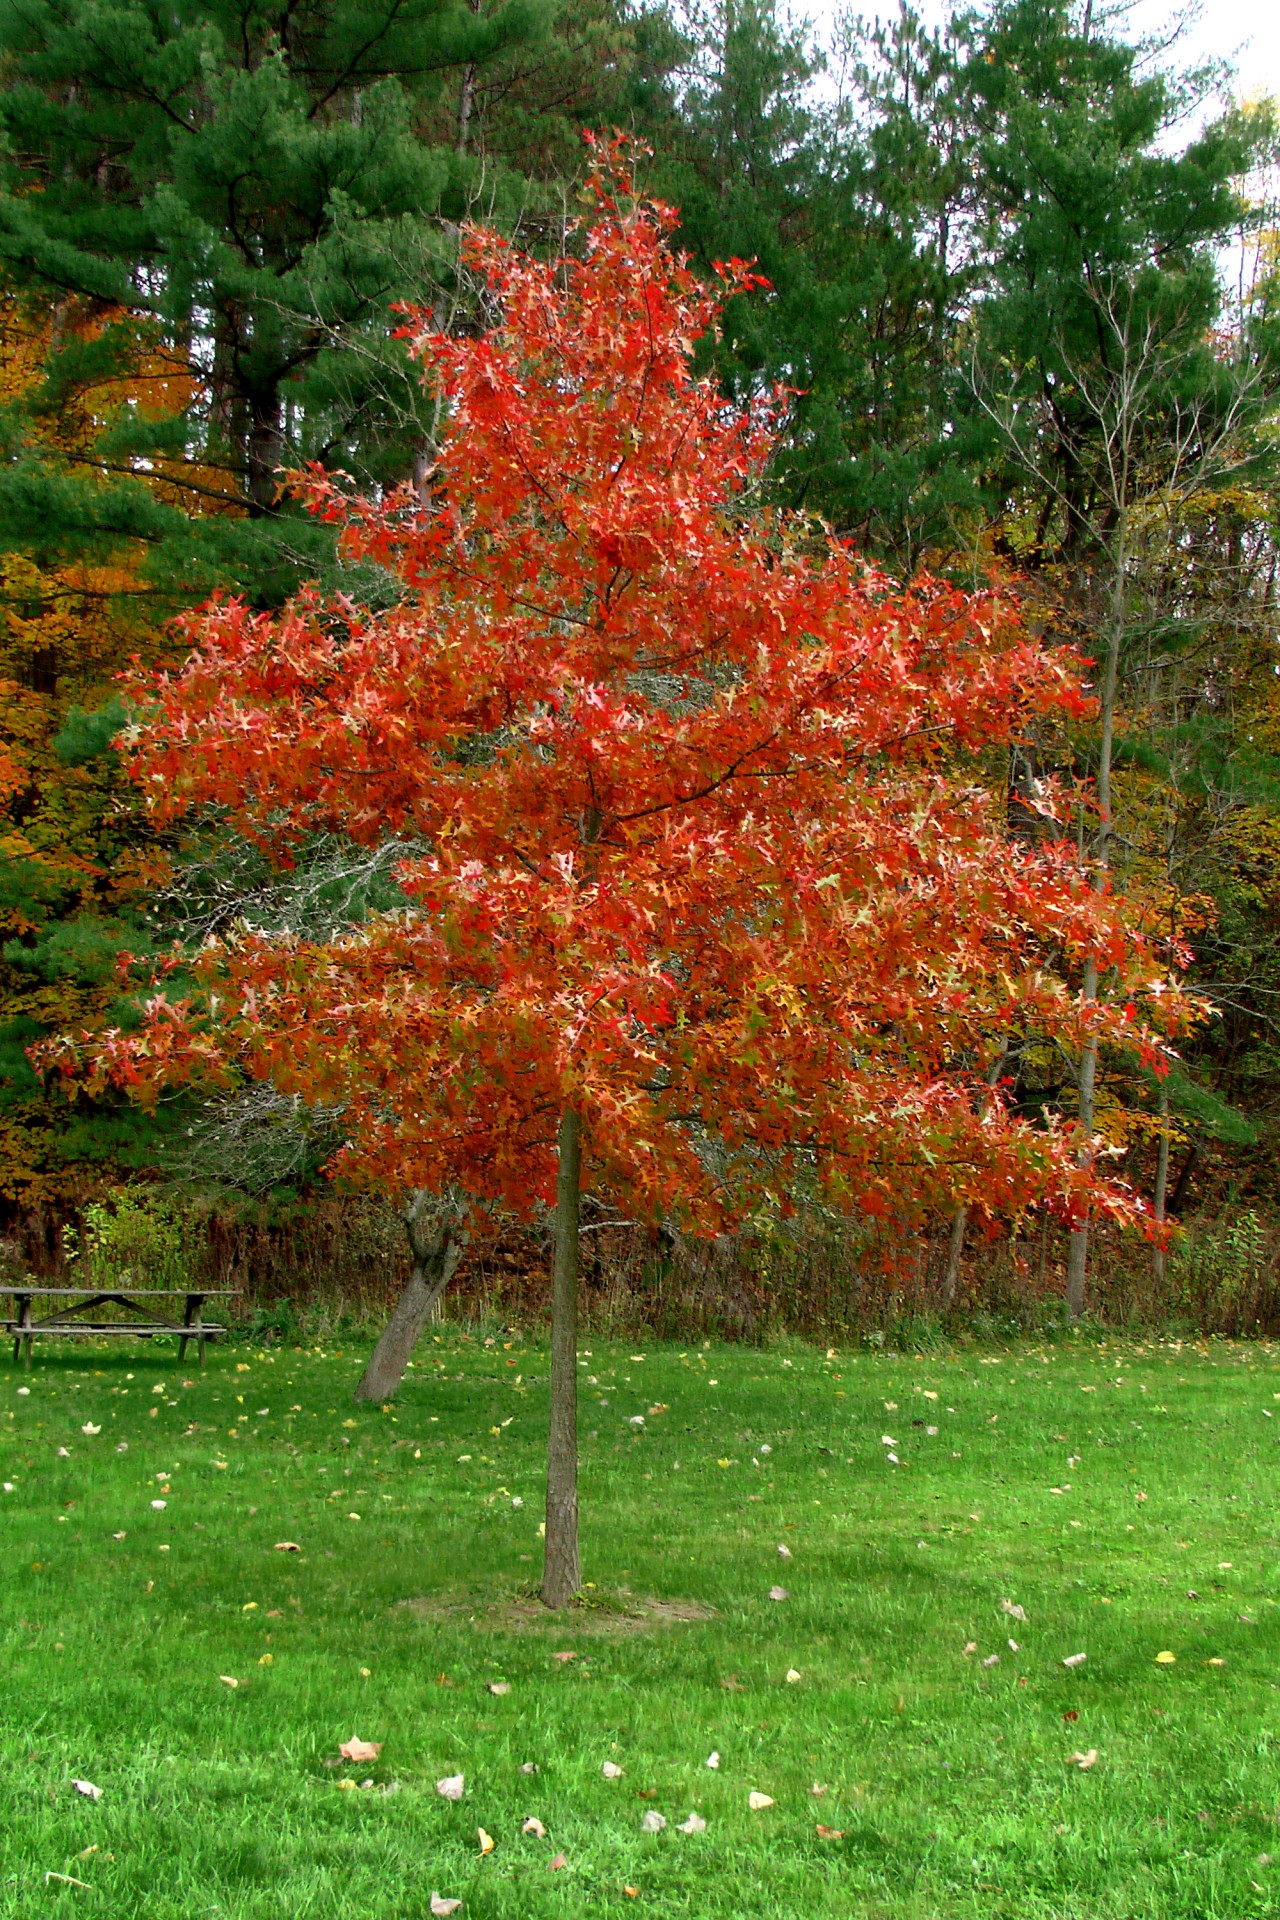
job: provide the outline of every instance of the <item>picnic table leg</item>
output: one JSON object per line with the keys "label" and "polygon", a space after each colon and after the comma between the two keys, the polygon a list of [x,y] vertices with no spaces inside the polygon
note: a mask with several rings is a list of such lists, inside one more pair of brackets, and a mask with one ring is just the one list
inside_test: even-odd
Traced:
{"label": "picnic table leg", "polygon": [[32,1363],[32,1335],[30,1331],[32,1320],[32,1298],[29,1294],[20,1297],[20,1324],[15,1346],[14,1357],[17,1361],[19,1347],[23,1347],[24,1369],[30,1371]]}
{"label": "picnic table leg", "polygon": [[184,1319],[184,1332],[180,1339],[179,1362],[183,1361],[189,1340],[195,1338],[198,1349],[198,1362],[201,1369],[205,1367],[205,1338],[202,1321],[203,1293],[188,1294]]}

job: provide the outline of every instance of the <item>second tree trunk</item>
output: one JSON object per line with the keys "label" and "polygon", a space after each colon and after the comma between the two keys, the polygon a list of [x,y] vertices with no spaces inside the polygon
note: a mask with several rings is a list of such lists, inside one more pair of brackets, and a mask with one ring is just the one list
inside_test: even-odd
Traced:
{"label": "second tree trunk", "polygon": [[581,1587],[577,1489],[577,1342],[576,1337],[580,1209],[581,1133],[579,1115],[567,1107],[561,1118],[558,1140],[558,1167],[552,1305],[549,1442],[548,1447],[544,1572],[540,1598],[550,1608],[568,1605]]}

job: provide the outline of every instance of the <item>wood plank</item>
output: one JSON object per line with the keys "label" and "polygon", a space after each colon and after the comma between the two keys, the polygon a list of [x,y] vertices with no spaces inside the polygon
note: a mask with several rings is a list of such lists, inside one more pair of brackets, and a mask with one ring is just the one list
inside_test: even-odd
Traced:
{"label": "wood plank", "polygon": [[226,1327],[216,1322],[187,1327],[170,1323],[121,1322],[101,1323],[83,1322],[29,1324],[18,1319],[0,1320],[0,1329],[10,1335],[21,1333],[23,1337],[95,1335],[139,1335],[149,1337],[159,1334],[194,1340],[219,1336],[228,1332]]}
{"label": "wood plank", "polygon": [[95,1297],[100,1294],[146,1300],[152,1298],[193,1298],[210,1299],[237,1296],[239,1289],[138,1289],[102,1287],[59,1288],[13,1285],[0,1285],[0,1296],[23,1297]]}

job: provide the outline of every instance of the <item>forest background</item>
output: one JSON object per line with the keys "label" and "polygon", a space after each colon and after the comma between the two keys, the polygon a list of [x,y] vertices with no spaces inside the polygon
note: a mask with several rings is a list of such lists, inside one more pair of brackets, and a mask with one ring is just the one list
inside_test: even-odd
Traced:
{"label": "forest background", "polygon": [[[222,587],[272,609],[308,578],[376,604],[386,582],[344,560],[282,482],[310,462],[376,490],[427,474],[437,420],[396,333],[395,303],[412,299],[459,333],[485,325],[483,294],[460,265],[460,226],[483,219],[535,252],[561,248],[584,171],[582,127],[622,127],[648,145],[644,190],[677,205],[693,266],[754,258],[770,287],[733,298],[709,368],[737,400],[781,381],[793,394],[772,494],[819,515],[899,579],[925,566],[966,586],[1015,577],[1031,628],[1088,656],[1101,709],[1088,725],[1032,729],[1001,768],[1011,837],[1040,831],[1033,801],[1050,775],[1077,795],[1068,831],[1102,857],[1152,935],[1185,945],[1206,1014],[1163,1081],[1118,1056],[1083,1065],[1026,1036],[1003,1063],[1009,1096],[1024,1114],[1082,1119],[1179,1232],[1168,1254],[1095,1228],[1088,1304],[1115,1319],[1182,1316],[1208,1331],[1280,1328],[1280,644],[1277,629],[1280,140],[1269,102],[1238,97],[1227,72],[1183,69],[1175,42],[1131,42],[1121,17],[1055,0],[1000,0],[928,28],[906,10],[888,27],[840,21],[824,49],[769,1],[672,9],[595,0],[334,0],[26,5],[0,0],[0,1210],[10,1268],[242,1283],[261,1325],[383,1311],[406,1263],[395,1196],[341,1196],[323,1176],[340,1122],[253,1083],[216,1102],[175,1097],[158,1112],[45,1087],[27,1051],[45,1037],[133,1017],[119,962],[251,926],[319,935],[396,903],[396,842],[372,854],[326,838],[285,875],[213,817],[158,833],[110,745],[125,717],[113,676],[174,657],[171,616]],[[1005,1224],[957,1215],[922,1224],[904,1217],[838,1225],[806,1210],[704,1246],[588,1216],[586,1311],[597,1320],[673,1333],[925,1329],[939,1313],[1021,1318],[1058,1310],[1071,1239],[1046,1212]],[[470,1254],[455,1284],[469,1311],[510,1316],[542,1307],[548,1234],[515,1226]]]}

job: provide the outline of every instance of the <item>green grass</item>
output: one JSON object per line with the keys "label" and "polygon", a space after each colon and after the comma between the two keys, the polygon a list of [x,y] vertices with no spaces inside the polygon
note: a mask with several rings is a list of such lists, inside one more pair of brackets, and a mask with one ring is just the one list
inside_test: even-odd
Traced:
{"label": "green grass", "polygon": [[[394,1409],[352,1411],[361,1352],[216,1350],[203,1377],[161,1348],[39,1349],[33,1372],[0,1374],[3,1579],[0,1914],[394,1920],[428,1914],[431,1891],[465,1899],[461,1920],[591,1916],[1143,1916],[1238,1919],[1280,1906],[1280,1660],[1277,1524],[1280,1358],[1269,1348],[1074,1343],[921,1357],[772,1350],[593,1347],[582,1363],[584,1611],[543,1621],[526,1601],[537,1577],[546,1353],[447,1333],[427,1344]],[[662,1625],[642,1611],[649,1595],[711,1609],[710,1618]],[[351,1735],[384,1744],[373,1766],[333,1765]],[[466,1796],[450,1805],[434,1782],[460,1770]],[[641,1833],[648,1809],[667,1816],[665,1832]],[[526,1815],[545,1822],[546,1839],[519,1834]],[[96,1803],[74,1792],[74,1776],[103,1789]],[[675,1831],[696,1809],[706,1832]],[[1064,1762],[1096,1747],[1089,1772]]]}

